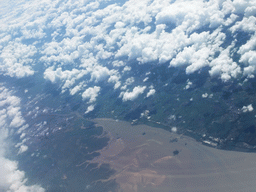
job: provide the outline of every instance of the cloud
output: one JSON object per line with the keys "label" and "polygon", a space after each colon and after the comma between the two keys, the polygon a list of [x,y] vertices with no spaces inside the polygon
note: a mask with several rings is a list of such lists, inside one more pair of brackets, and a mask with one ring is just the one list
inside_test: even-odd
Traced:
{"label": "cloud", "polygon": [[239,48],[238,53],[242,55],[250,51],[255,49],[256,47],[256,34],[254,34],[247,42],[240,47]]}
{"label": "cloud", "polygon": [[250,105],[246,106],[244,106],[243,105],[242,110],[245,114],[245,112],[249,112],[253,111],[253,107],[251,103]]}
{"label": "cloud", "polygon": [[220,76],[223,81],[227,81],[231,79],[232,78],[236,78],[240,73],[241,75],[241,67],[235,62],[233,60],[230,56],[230,52],[233,47],[233,45],[230,46],[224,50],[221,51],[218,57],[212,60],[209,65],[212,67],[210,71],[209,72],[210,75],[214,77],[215,76]]}
{"label": "cloud", "polygon": [[256,18],[253,16],[248,17],[250,18],[245,17],[241,20],[243,21],[236,22],[235,25],[233,25],[230,29],[232,33],[234,33],[239,30],[243,30],[245,32],[250,32],[248,33],[255,32],[256,28],[256,26],[254,24],[256,20]]}
{"label": "cloud", "polygon": [[28,150],[28,146],[24,145],[21,145],[19,149],[18,154],[20,154]]}
{"label": "cloud", "polygon": [[204,93],[203,95],[202,93],[202,98],[207,98],[208,97],[208,93]]}
{"label": "cloud", "polygon": [[155,92],[155,88],[154,90],[153,88],[148,91],[150,92],[148,92],[146,97],[149,97],[155,94],[156,90]]}
{"label": "cloud", "polygon": [[[1,56],[4,62],[1,71],[10,76],[23,77],[35,74],[32,65],[38,61],[47,66],[54,65],[56,70],[64,65],[69,65],[78,70],[85,68],[90,72],[92,81],[103,81],[111,76],[111,68],[103,61],[109,59],[114,67],[120,67],[126,65],[125,58],[135,59],[141,63],[147,63],[152,61],[161,63],[168,62],[174,67],[186,66],[186,72],[189,74],[199,70],[205,66],[209,66],[212,74],[218,76],[224,81],[237,77],[237,73],[243,73],[243,67],[234,62],[230,62],[233,56],[231,52],[221,56],[218,61],[230,63],[223,67],[212,61],[217,53],[223,51],[222,45],[226,38],[223,26],[227,27],[233,33],[239,30],[255,34],[255,1],[211,1],[189,1],[185,0],[172,2],[155,0],[151,1],[144,0],[137,2],[129,0],[121,4],[106,3],[105,7],[101,5],[102,1],[80,1],[72,4],[67,0],[57,6],[57,2],[45,1],[21,2],[27,5],[22,8],[13,4],[12,9],[3,23],[3,34],[0,38],[0,45],[3,49]],[[254,45],[252,40],[246,47],[241,48],[242,62],[247,62],[245,53],[242,49],[247,49],[246,53],[253,49],[249,44]],[[65,89],[78,83],[75,79],[62,79]],[[52,73],[52,78],[48,69],[46,77],[53,82],[59,77]],[[34,44],[24,44],[25,39],[31,39]],[[39,60],[32,57],[39,52]],[[113,89],[120,87],[118,82]],[[235,34],[231,41],[236,41]],[[19,18],[16,12],[20,13]]]}
{"label": "cloud", "polygon": [[5,158],[0,157],[0,163],[1,161],[0,168],[0,174],[1,172],[0,179],[0,190],[10,192],[44,192],[45,190],[39,186],[38,185],[28,186],[25,185],[26,181],[25,177],[25,173],[22,171],[18,170],[18,163]]}
{"label": "cloud", "polygon": [[47,68],[44,73],[44,79],[51,81],[53,83],[61,83],[62,85],[62,92],[65,92],[67,88],[69,90],[71,95],[74,94],[79,91],[79,87],[80,89],[84,83],[85,82],[80,82],[79,85],[76,85],[77,82],[84,76],[88,74],[88,71],[84,70],[80,70],[76,69],[68,70],[63,71],[62,68],[58,68],[55,70],[54,71],[54,66]]}
{"label": "cloud", "polygon": [[116,73],[116,74],[111,75],[108,80],[108,82],[116,84],[114,85],[114,89],[116,89],[120,87],[121,85],[120,78],[121,78],[119,74],[120,73]]}
{"label": "cloud", "polygon": [[110,71],[107,67],[98,66],[94,66],[96,67],[92,68],[91,76],[91,80],[95,81],[97,82],[102,81],[106,79],[110,76],[111,72]]}
{"label": "cloud", "polygon": [[95,87],[91,87],[85,90],[82,95],[82,98],[85,100],[89,99],[88,103],[92,103],[95,102],[98,95],[100,91],[100,87],[98,86],[93,86]]}
{"label": "cloud", "polygon": [[134,77],[130,77],[126,79],[125,84],[125,85],[129,85],[133,84],[135,80],[134,81]]}
{"label": "cloud", "polygon": [[[116,60],[112,62],[112,65],[115,67],[121,67],[125,65],[126,64],[122,61],[120,61]],[[127,67],[126,65],[125,67]]]}
{"label": "cloud", "polygon": [[90,105],[90,107],[89,105],[86,111],[85,114],[87,114],[94,110],[94,105]]}
{"label": "cloud", "polygon": [[172,127],[171,130],[172,132],[176,133],[177,131],[177,127]]}
{"label": "cloud", "polygon": [[[210,73],[220,77],[224,82],[237,77],[238,73],[242,73],[243,69],[240,65],[232,61],[232,55],[230,51],[224,56],[221,54],[217,61],[214,57],[218,52],[222,52],[221,44],[223,43],[226,37],[222,29],[222,25],[229,26],[233,33],[239,29],[244,31],[255,32],[254,24],[255,20],[254,13],[256,9],[253,2],[241,1],[176,1],[174,2],[153,0],[149,2],[145,0],[140,2],[130,1],[126,1],[123,5],[113,4],[107,4],[104,8],[100,8],[100,2],[78,2],[71,6],[69,1],[64,2],[60,5],[55,7],[50,5],[56,3],[48,1],[43,4],[37,2],[38,6],[31,7],[33,16],[37,11],[38,17],[34,17],[24,16],[25,20],[21,38],[32,38],[33,34],[39,39],[45,39],[47,35],[53,38],[49,41],[43,42],[40,51],[41,55],[39,61],[47,65],[55,65],[56,72],[61,65],[72,65],[78,70],[82,67],[89,71],[91,75],[91,80],[97,82],[105,80],[111,76],[111,69],[106,65],[102,63],[102,60],[117,58],[112,62],[112,66],[119,67],[126,65],[124,61],[120,61],[122,57],[126,57],[137,60],[141,63],[147,63],[153,61],[161,63],[169,61],[171,66],[179,67],[185,65],[187,74],[193,73],[206,66],[210,66]],[[24,70],[16,70],[8,65],[8,69],[4,69],[9,75],[21,77],[32,75],[34,70],[28,65],[22,65]],[[46,68],[45,77],[53,82],[60,77]],[[76,79],[62,79],[64,87],[63,90],[76,84]],[[0,41],[5,42],[11,38],[8,34],[8,30],[6,27],[5,35]],[[224,68],[217,64],[219,60],[223,63],[227,63]],[[244,18],[238,22],[238,14],[244,14]],[[116,82],[114,89],[120,86],[120,82]],[[28,48],[37,52],[36,46]],[[66,9],[73,12],[73,14],[63,11]],[[51,34],[48,29],[56,29]],[[244,55],[241,61],[247,62]],[[143,22],[143,27],[136,25]],[[203,32],[198,32],[197,29],[203,29]],[[20,46],[28,46],[19,42]],[[66,31],[59,30],[62,26]],[[21,26],[18,22],[15,27]],[[39,10],[44,7],[44,12]],[[249,50],[253,49],[248,44]],[[32,55],[28,57],[30,59]]]}
{"label": "cloud", "polygon": [[[71,81],[75,81],[77,78],[81,78],[81,77],[88,72],[84,71],[80,71],[76,69],[62,71],[62,68],[57,68],[54,72],[54,67],[50,67],[46,69],[44,73],[44,77],[46,80],[50,80],[53,84],[54,83],[59,80],[65,80],[65,83],[68,84],[67,82]],[[68,88],[68,85],[67,86]]]}
{"label": "cloud", "polygon": [[3,74],[11,77],[15,77],[20,78],[33,75],[34,71],[31,66],[34,62],[32,58],[35,54],[37,51],[34,45],[25,45],[20,42],[14,42],[10,41],[1,51],[0,57],[1,61],[0,70]]}
{"label": "cloud", "polygon": [[127,92],[121,92],[120,97],[122,97],[122,100],[125,101],[131,100],[132,101],[136,99],[139,95],[143,93],[146,88],[146,86],[137,86],[136,88],[135,86],[131,92],[125,91]]}
{"label": "cloud", "polygon": [[79,84],[74,87],[75,88],[70,89],[70,93],[71,95],[75,95],[77,92],[81,91],[83,87],[86,87],[86,84],[84,82],[80,82]]}
{"label": "cloud", "polygon": [[185,87],[186,90],[190,88],[193,84],[188,78],[187,83],[187,85]]}
{"label": "cloud", "polygon": [[[12,128],[15,128],[15,131],[18,132],[17,130],[21,129],[26,127],[25,122],[20,111],[20,99],[17,97],[12,95],[12,92],[0,84],[0,144],[1,142],[0,149],[0,191],[15,192],[41,192],[45,191],[43,188],[37,185],[27,186],[26,182],[27,180],[25,177],[25,172],[18,169],[18,162],[9,159],[5,157],[6,152],[8,151],[9,147],[5,141],[11,136]],[[26,145],[22,144],[17,146],[19,149],[18,154],[25,152],[28,148]]]}

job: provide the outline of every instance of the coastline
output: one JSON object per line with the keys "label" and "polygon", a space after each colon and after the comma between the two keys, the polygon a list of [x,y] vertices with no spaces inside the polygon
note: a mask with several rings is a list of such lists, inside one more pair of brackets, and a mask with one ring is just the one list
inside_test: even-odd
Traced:
{"label": "coastline", "polygon": [[256,185],[253,178],[256,178],[256,154],[234,151],[221,150],[204,145],[189,136],[181,135],[162,129],[157,128],[146,125],[132,125],[128,122],[105,118],[98,118],[90,120],[103,128],[106,137],[110,139],[108,145],[104,149],[97,151],[101,154],[89,163],[108,164],[117,172],[109,179],[115,179],[120,187],[120,191],[169,191],[226,191],[254,191]]}

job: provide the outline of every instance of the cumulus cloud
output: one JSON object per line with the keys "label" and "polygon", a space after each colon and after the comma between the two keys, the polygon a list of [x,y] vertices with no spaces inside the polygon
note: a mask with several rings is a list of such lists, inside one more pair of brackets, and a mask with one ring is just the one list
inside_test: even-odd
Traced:
{"label": "cumulus cloud", "polygon": [[20,154],[28,150],[28,146],[24,145],[21,145],[19,149],[18,154]]}
{"label": "cumulus cloud", "polygon": [[210,66],[212,66],[211,70],[209,72],[211,76],[220,76],[223,81],[227,81],[231,79],[232,78],[236,78],[240,73],[241,75],[241,68],[236,62],[235,63],[231,57],[230,59],[230,51],[234,46],[235,45],[230,45],[230,46],[220,52],[219,56],[212,60],[210,64]]}
{"label": "cumulus cloud", "polygon": [[207,98],[208,97],[208,93],[204,93],[203,95],[202,93],[202,98]]}
{"label": "cumulus cloud", "polygon": [[56,82],[62,83],[62,92],[63,92],[67,89],[69,89],[71,95],[73,95],[77,92],[78,92],[81,87],[83,86],[83,82],[80,82],[79,85],[76,85],[76,84],[84,75],[88,74],[88,71],[84,70],[73,69],[71,70],[64,70],[63,72],[62,68],[58,68],[55,70],[54,71],[54,66],[47,68],[44,73],[44,79],[51,81],[53,83],[58,83]]}
{"label": "cumulus cloud", "polygon": [[[111,68],[103,61],[109,58],[112,66],[119,68],[125,66],[124,58],[135,59],[141,63],[147,63],[153,61],[161,63],[170,61],[170,66],[186,66],[186,73],[193,73],[206,66],[210,67],[210,74],[219,76],[224,82],[236,77],[243,72],[243,67],[232,60],[231,49],[225,50],[222,45],[227,37],[222,26],[226,26],[233,34],[240,30],[255,35],[255,1],[217,1],[213,0],[207,1],[160,1],[156,0],[150,1],[145,0],[137,2],[129,0],[122,5],[109,3],[101,7],[101,1],[79,1],[73,5],[68,0],[57,6],[57,2],[49,1],[33,1],[26,4],[29,9],[20,8],[15,5],[6,19],[1,23],[3,34],[0,38],[1,58],[4,60],[1,71],[10,76],[23,77],[35,74],[30,64],[35,64],[34,54],[40,53],[39,61],[47,65],[54,65],[57,72],[61,65],[70,65],[79,70],[84,67],[91,73],[91,80],[96,82],[104,80],[111,76]],[[242,46],[238,53],[242,56],[240,61],[253,66],[253,57],[249,53],[253,48],[253,40],[249,40],[246,46]],[[60,78],[64,87],[69,87],[75,84],[75,79],[62,79],[53,71],[46,69],[45,77],[53,82]],[[26,44],[22,42],[26,39],[34,40],[33,44]],[[16,9],[20,11],[21,15],[17,20]],[[231,38],[232,43],[236,41],[236,35]],[[122,72],[128,71],[129,67],[125,67]],[[121,83],[117,83],[114,88],[119,87]],[[217,63],[225,63],[224,67]],[[20,31],[20,36],[14,33]],[[219,58],[214,58],[220,52]],[[244,68],[247,74],[248,68]]]}
{"label": "cumulus cloud", "polygon": [[125,101],[131,100],[131,101],[136,99],[139,95],[143,93],[146,88],[146,86],[137,86],[136,88],[135,86],[131,92],[127,91],[125,92],[121,92],[120,97],[122,97],[122,100]]}
{"label": "cumulus cloud", "polygon": [[[45,41],[40,49],[40,61],[47,65],[54,65],[56,70],[47,68],[45,72],[45,78],[55,83],[60,78],[64,90],[76,86],[77,80],[65,78],[58,72],[60,65],[71,65],[78,70],[85,68],[91,75],[91,80],[97,82],[105,80],[111,76],[111,68],[101,61],[103,60],[115,58],[111,65],[118,68],[124,67],[122,73],[130,69],[122,59],[126,56],[130,59],[135,59],[141,63],[145,63],[153,61],[161,63],[169,61],[171,66],[186,66],[186,73],[193,73],[206,66],[210,67],[210,75],[219,76],[223,81],[227,81],[238,76],[238,74],[243,73],[243,67],[233,61],[231,51],[233,47],[227,50],[223,49],[222,45],[226,38],[225,31],[224,33],[221,26],[228,26],[232,34],[241,29],[246,32],[255,33],[255,9],[254,1],[195,1],[177,1],[173,2],[156,0],[135,2],[130,0],[121,5],[113,4],[100,8],[100,2],[78,2],[70,7],[70,2],[66,1],[58,6],[53,6],[57,3],[49,1],[42,4],[37,1],[30,6],[31,16],[24,14],[22,23],[11,24],[12,17],[6,22],[16,29],[22,26],[22,35],[19,39],[44,39],[48,36],[52,37],[52,41]],[[5,63],[0,70],[11,76],[23,77],[35,73],[30,65],[35,61],[31,58],[38,50],[39,41],[31,45],[26,45],[16,38],[12,39],[13,34],[4,27],[4,34],[0,41],[3,50],[1,56]],[[237,52],[242,55],[240,62],[247,63],[251,66],[255,63],[251,53],[254,40],[250,40]],[[118,88],[121,83],[116,81],[114,89]],[[239,21],[239,15],[244,15],[243,19]],[[221,53],[218,57],[214,58],[217,52]],[[244,74],[249,74],[246,66]],[[138,26],[139,23],[143,23],[144,27]],[[49,29],[56,29],[51,34]],[[66,8],[73,13],[65,12]],[[236,42],[235,35],[232,41]],[[63,27],[66,31],[60,31]],[[17,51],[12,47],[18,47]],[[196,30],[205,29],[201,32]],[[44,12],[40,11],[44,7]],[[19,55],[23,55],[22,59]]]}
{"label": "cumulus cloud", "polygon": [[34,62],[32,58],[35,54],[37,51],[34,45],[25,45],[20,42],[14,42],[10,41],[1,51],[0,57],[2,61],[1,60],[0,71],[5,75],[7,75],[11,77],[15,77],[20,78],[33,75],[34,71],[31,66]]}
{"label": "cumulus cloud", "polygon": [[70,88],[70,93],[71,95],[75,95],[77,92],[81,91],[83,87],[86,87],[86,84],[84,82],[80,82],[80,83],[71,89]]}
{"label": "cumulus cloud", "polygon": [[128,72],[126,71],[131,71],[131,67],[129,66],[125,66],[122,72],[123,73]]}
{"label": "cumulus cloud", "polygon": [[[60,79],[63,80],[65,80],[65,84],[70,84],[67,82],[71,81],[70,82],[74,81],[78,78],[82,78],[81,77],[88,72],[84,71],[80,71],[76,69],[62,71],[62,69],[60,68],[56,68],[58,69],[54,70],[54,67],[50,67],[46,69],[44,73],[44,78],[47,80],[52,81],[50,82],[54,83]],[[67,85],[66,85],[67,87],[69,86]]]}
{"label": "cumulus cloud", "polygon": [[155,92],[155,88],[154,90],[153,88],[148,91],[150,92],[148,92],[146,97],[149,97],[155,94],[156,90]]}
{"label": "cumulus cloud", "polygon": [[253,111],[253,107],[251,103],[250,105],[246,106],[244,106],[243,105],[242,110],[245,114],[245,112],[249,112]]}
{"label": "cumulus cloud", "polygon": [[[29,192],[27,191],[36,192],[41,192],[45,191],[43,188],[37,185],[29,186],[26,185],[26,180],[24,171],[20,171],[18,168],[18,162],[5,158],[5,154],[9,147],[6,143],[6,139],[10,136],[11,130],[13,127],[17,130],[23,128],[23,129],[28,125],[24,125],[25,121],[22,116],[20,110],[20,99],[17,97],[12,95],[12,92],[7,89],[0,84],[0,144],[1,142],[0,149],[0,191],[15,192],[19,191],[22,192]],[[18,154],[25,152],[28,148],[26,145],[22,144],[17,146],[19,150]]]}
{"label": "cumulus cloud", "polygon": [[18,170],[18,163],[5,158],[3,158],[1,156],[0,160],[1,164],[0,165],[0,173],[1,171],[0,180],[0,190],[10,192],[44,192],[45,190],[39,186],[38,185],[28,186],[25,185],[26,181],[25,177],[25,173],[22,171]]}
{"label": "cumulus cloud", "polygon": [[120,78],[121,78],[119,74],[118,73],[111,75],[108,80],[108,82],[116,84],[114,85],[114,89],[116,89],[120,87],[121,85],[121,83]]}
{"label": "cumulus cloud", "polygon": [[87,89],[83,92],[82,97],[84,100],[88,100],[89,99],[88,103],[92,103],[95,102],[98,95],[100,91],[100,87],[96,86],[92,87],[91,87]]}
{"label": "cumulus cloud", "polygon": [[247,66],[244,69],[244,75],[250,76],[252,75],[254,77],[256,62],[256,51],[249,50],[249,51],[243,53],[240,59],[240,62],[244,63]]}
{"label": "cumulus cloud", "polygon": [[187,80],[187,85],[185,87],[186,90],[190,88],[193,84],[190,80]]}
{"label": "cumulus cloud", "polygon": [[171,130],[172,132],[176,133],[177,131],[177,127],[172,127]]}
{"label": "cumulus cloud", "polygon": [[91,80],[93,80],[97,82],[107,79],[110,75],[110,71],[107,67],[97,66],[95,67],[94,67],[91,73]]}
{"label": "cumulus cloud", "polygon": [[88,105],[87,111],[86,109],[85,114],[87,114],[94,110],[94,105],[90,105],[89,107]]}
{"label": "cumulus cloud", "polygon": [[131,77],[127,79],[126,78],[125,85],[129,85],[133,84],[135,80],[134,77]]}

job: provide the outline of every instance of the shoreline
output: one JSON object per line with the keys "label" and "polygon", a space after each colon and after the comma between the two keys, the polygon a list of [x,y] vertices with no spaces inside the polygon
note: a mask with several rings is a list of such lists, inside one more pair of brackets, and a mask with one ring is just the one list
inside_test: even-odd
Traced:
{"label": "shoreline", "polygon": [[[132,125],[128,122],[105,118],[97,118],[92,120],[97,125],[102,127],[104,131],[111,137],[107,147],[101,150],[99,156],[90,161],[90,163],[97,163],[100,165],[106,163],[117,172],[109,179],[115,179],[119,185],[121,191],[145,191],[156,190],[166,192],[171,190],[176,191],[214,191],[218,190],[223,191],[240,191],[245,190],[250,191],[254,191],[256,185],[253,178],[256,178],[256,154],[243,152],[221,150],[203,145],[195,139],[185,135],[181,135],[162,129],[151,127],[147,125]],[[248,183],[247,187],[244,183]]]}
{"label": "shoreline", "polygon": [[[241,142],[232,144],[227,142],[229,140],[225,139],[215,138],[209,135],[202,135],[193,131],[189,129],[183,129],[183,128],[179,130],[177,134],[178,134],[192,138],[197,141],[203,145],[221,150],[228,151],[233,151],[251,153],[255,153],[256,151],[256,146],[252,146],[244,142]],[[137,121],[135,120],[131,122],[130,121],[122,120],[111,118],[106,118],[102,117],[104,118],[96,118],[88,119],[89,121],[93,121],[93,119],[107,119],[105,120],[111,119],[114,121],[122,121],[130,123],[132,126],[139,125],[147,125],[147,126],[165,130],[169,132],[173,132],[171,130],[172,126],[163,124],[160,122],[153,121],[151,120],[147,120],[144,122]],[[232,141],[231,139],[230,142]]]}

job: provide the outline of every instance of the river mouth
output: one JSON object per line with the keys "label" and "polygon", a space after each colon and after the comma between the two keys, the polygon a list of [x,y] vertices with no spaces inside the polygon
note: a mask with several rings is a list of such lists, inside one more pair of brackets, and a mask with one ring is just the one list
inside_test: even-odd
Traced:
{"label": "river mouth", "polygon": [[118,191],[128,192],[133,191],[137,192],[152,191],[162,191],[160,192],[178,191],[254,191],[256,186],[254,179],[256,175],[256,154],[232,151],[225,151],[206,146],[189,137],[146,125],[132,125],[128,122],[112,120],[113,119],[93,119],[96,125],[103,128],[104,132],[100,137],[105,137],[109,138],[108,145],[99,151],[100,155],[86,162],[100,165],[108,164],[116,172],[108,179],[100,181],[104,182],[115,180],[119,186]]}
{"label": "river mouth", "polygon": [[[40,183],[47,192],[64,191],[71,191],[78,192],[82,191],[99,192],[154,192],[187,191],[191,192],[206,191],[255,191],[256,165],[256,153],[249,153],[243,152],[222,150],[207,146],[190,137],[162,129],[142,124],[138,125],[133,125],[129,122],[110,119],[102,119],[98,118],[89,120],[75,114],[69,114],[69,116],[61,115],[53,115],[47,125],[51,131],[49,134],[36,136],[32,135],[28,137],[28,150],[18,156],[19,168],[24,171],[31,185]],[[63,122],[65,120],[66,124],[61,127],[59,122]]]}

